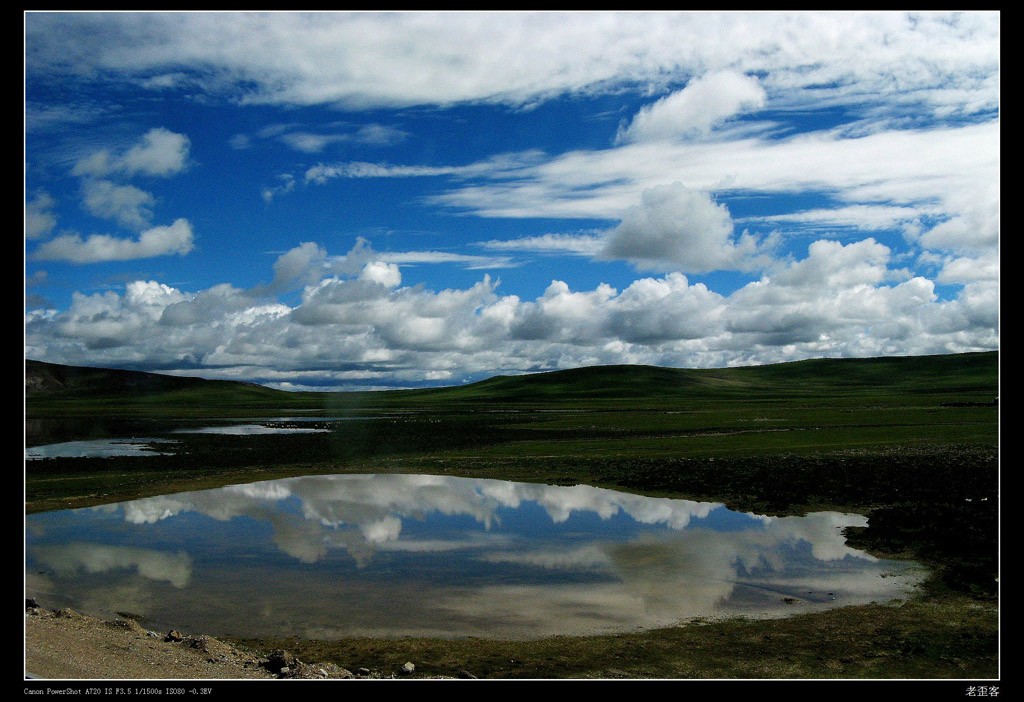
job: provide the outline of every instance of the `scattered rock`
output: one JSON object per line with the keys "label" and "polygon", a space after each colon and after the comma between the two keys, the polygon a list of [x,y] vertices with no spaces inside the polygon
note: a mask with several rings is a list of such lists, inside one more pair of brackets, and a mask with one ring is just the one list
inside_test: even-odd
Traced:
{"label": "scattered rock", "polygon": [[215,662],[238,656],[238,652],[230,645],[222,641],[205,635],[190,635],[184,638],[184,643],[189,647],[197,650],[209,656],[208,661]]}
{"label": "scattered rock", "polygon": [[415,665],[411,662],[407,662],[402,665],[400,672],[404,675],[409,675],[415,673]]}
{"label": "scattered rock", "polygon": [[319,669],[323,672],[325,677],[331,678],[352,679],[356,677],[352,672],[333,663],[321,663]]}
{"label": "scattered rock", "polygon": [[363,667],[357,668],[356,673],[359,675],[368,676],[372,673],[371,672],[368,668]]}
{"label": "scattered rock", "polygon": [[790,597],[784,597],[783,596],[782,601],[787,604],[794,604],[798,601],[796,598]]}
{"label": "scattered rock", "polygon": [[278,678],[299,679],[351,678],[355,677],[348,671],[329,664],[318,665],[308,664],[297,660],[292,666],[285,666],[281,668],[278,674]]}
{"label": "scattered rock", "polygon": [[199,650],[205,653],[211,653],[210,649],[211,639],[205,635],[193,636],[191,635],[183,639],[188,646]]}
{"label": "scattered rock", "polygon": [[456,676],[460,679],[477,679],[477,677],[471,673],[465,670],[460,670]]}
{"label": "scattered rock", "polygon": [[276,649],[268,654],[264,667],[273,673],[278,674],[284,672],[289,674],[299,661],[293,654],[281,649]]}
{"label": "scattered rock", "polygon": [[167,642],[180,642],[185,638],[181,632],[171,629],[166,635],[164,639]]}
{"label": "scattered rock", "polygon": [[38,609],[40,606],[37,601],[33,598],[26,598],[26,610]]}

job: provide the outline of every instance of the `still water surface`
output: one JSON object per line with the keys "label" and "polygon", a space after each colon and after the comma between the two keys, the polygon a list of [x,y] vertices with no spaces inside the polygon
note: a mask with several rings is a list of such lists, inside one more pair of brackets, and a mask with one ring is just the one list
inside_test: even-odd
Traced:
{"label": "still water surface", "polygon": [[172,440],[156,438],[135,438],[131,439],[98,439],[63,442],[25,448],[25,460],[37,460],[51,458],[100,457],[170,455],[166,452],[158,449],[161,444],[167,445],[177,443]]}
{"label": "still water surface", "polygon": [[255,435],[313,433],[325,433],[331,431],[325,428],[283,427],[261,424],[244,424],[238,425],[215,426],[175,430],[175,433],[187,433],[216,434],[242,436]]}
{"label": "still water surface", "polygon": [[[111,457],[173,455],[159,449],[180,443],[173,439],[148,437],[90,439],[26,446],[25,460],[37,460],[50,458]],[[261,423],[233,424],[220,424],[211,426],[184,428],[170,430],[176,434],[212,434],[240,436],[286,434],[328,433],[330,428],[279,426],[270,422],[308,423],[313,421],[324,422],[329,420],[320,418],[298,417],[264,419]],[[329,421],[340,421],[341,418],[331,418]]]}
{"label": "still water surface", "polygon": [[412,636],[529,638],[559,634],[589,634],[667,626],[700,617],[775,617],[831,607],[904,597],[924,575],[914,564],[881,561],[846,545],[842,529],[867,524],[863,516],[828,512],[779,519],[731,511],[719,504],[640,496],[586,486],[569,487],[423,475],[338,475],[301,477],[150,498],[91,508],[29,515],[26,520],[26,594],[53,608],[66,606],[100,616],[138,615],[149,629],[175,628],[218,635],[338,638],[349,636]]}

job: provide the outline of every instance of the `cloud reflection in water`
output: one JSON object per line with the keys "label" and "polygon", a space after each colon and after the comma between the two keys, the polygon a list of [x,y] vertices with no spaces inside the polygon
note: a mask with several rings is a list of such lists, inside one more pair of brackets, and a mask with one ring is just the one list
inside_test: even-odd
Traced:
{"label": "cloud reflection in water", "polygon": [[[671,625],[694,617],[777,616],[826,607],[902,597],[921,575],[906,564],[885,563],[846,545],[842,529],[868,523],[861,515],[826,512],[779,518],[734,513],[719,504],[646,497],[586,486],[568,487],[423,475],[335,475],[278,480],[151,498],[65,514],[68,534],[83,529],[105,540],[124,539],[124,553],[140,553],[150,545],[174,543],[188,553],[197,577],[164,579],[184,592],[166,596],[176,609],[151,615],[164,618],[187,611],[220,634],[267,635],[289,632],[318,637],[430,635],[525,638],[558,634],[592,633]],[[53,568],[66,588],[91,555],[97,562],[127,562],[77,544],[78,561],[66,555],[63,567],[53,565],[63,531],[50,524],[30,546],[30,557]],[[218,603],[207,612],[202,603]]]}

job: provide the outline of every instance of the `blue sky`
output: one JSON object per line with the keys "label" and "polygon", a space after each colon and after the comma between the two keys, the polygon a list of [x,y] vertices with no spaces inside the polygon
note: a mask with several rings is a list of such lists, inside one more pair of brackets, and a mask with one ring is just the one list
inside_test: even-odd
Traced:
{"label": "blue sky", "polygon": [[25,14],[25,355],[31,359],[253,381],[284,389],[369,389],[461,383],[496,375],[610,363],[640,363],[693,368],[761,364],[816,357],[858,357],[979,351],[999,348],[999,13],[365,13],[29,13]]}

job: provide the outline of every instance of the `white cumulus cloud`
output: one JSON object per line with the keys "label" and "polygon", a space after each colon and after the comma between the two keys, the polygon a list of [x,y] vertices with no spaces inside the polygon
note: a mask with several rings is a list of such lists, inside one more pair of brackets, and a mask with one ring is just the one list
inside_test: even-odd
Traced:
{"label": "white cumulus cloud", "polygon": [[366,264],[360,275],[360,279],[375,282],[389,288],[397,287],[401,282],[401,274],[399,268],[396,264],[379,261],[374,261]]}
{"label": "white cumulus cloud", "polygon": [[[810,358],[948,353],[998,349],[999,297],[997,257],[953,257],[937,260],[937,281],[900,272],[889,247],[868,239],[849,243],[821,240],[811,243],[804,257],[768,264],[760,278],[725,296],[677,271],[635,280],[621,290],[605,284],[580,289],[556,279],[535,300],[501,293],[499,283],[487,276],[472,286],[439,290],[403,284],[396,262],[382,260],[365,241],[339,260],[327,255],[328,266],[320,268],[322,248],[310,242],[288,259],[290,273],[309,281],[317,270],[323,278],[304,287],[300,300],[291,305],[261,299],[255,292],[221,284],[191,293],[150,280],[131,283],[123,292],[75,293],[68,310],[25,314],[26,356],[57,362],[118,366],[126,363],[222,378],[274,383],[277,387],[349,388],[443,381],[453,383],[494,374],[622,363],[691,367],[718,367]],[[936,281],[963,285],[952,299],[939,299]]]}
{"label": "white cumulus cloud", "polygon": [[31,199],[26,202],[25,211],[25,238],[30,239],[38,239],[49,235],[56,226],[56,216],[52,211],[57,202],[47,192],[39,191]]}
{"label": "white cumulus cloud", "polygon": [[83,195],[85,208],[95,216],[114,220],[126,228],[137,230],[144,229],[149,223],[153,215],[152,209],[156,199],[149,193],[131,185],[118,185],[107,180],[86,179],[83,183]]}
{"label": "white cumulus cloud", "polygon": [[666,186],[660,186],[644,191],[640,204],[627,209],[619,225],[610,232],[602,254],[607,257],[630,260],[644,268],[669,269],[678,268],[684,272],[697,273],[723,269],[749,269],[754,267],[759,248],[751,236],[744,236],[737,240],[733,237],[734,226],[728,210],[724,205],[717,203],[706,193],[689,189],[677,182]]}
{"label": "white cumulus cloud", "polygon": [[145,133],[137,142],[121,153],[111,153],[108,149],[99,150],[80,160],[72,171],[74,175],[88,175],[100,177],[116,174],[130,176],[141,175],[159,177],[167,177],[181,173],[187,169],[191,143],[187,136],[173,132],[165,128],[154,128]]}
{"label": "white cumulus cloud", "polygon": [[154,227],[142,232],[137,239],[127,239],[104,234],[89,235],[85,240],[78,234],[65,234],[47,241],[37,249],[32,257],[37,260],[56,260],[77,263],[89,263],[141,259],[174,254],[185,255],[193,249],[193,230],[188,220],[181,218],[170,225]]}

